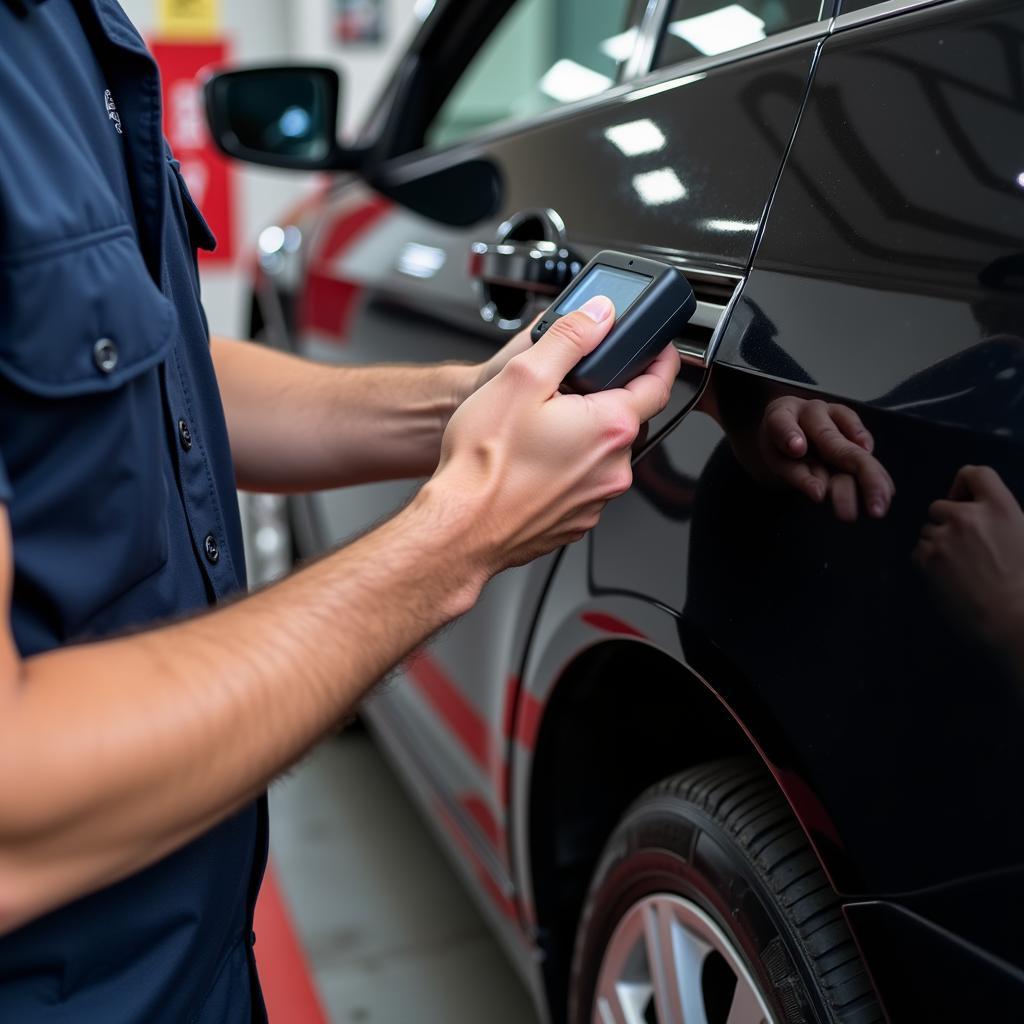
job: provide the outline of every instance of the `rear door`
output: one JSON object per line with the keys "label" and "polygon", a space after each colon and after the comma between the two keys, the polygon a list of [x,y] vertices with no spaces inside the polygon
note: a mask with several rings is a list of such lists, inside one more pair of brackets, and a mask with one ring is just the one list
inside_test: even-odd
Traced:
{"label": "rear door", "polygon": [[[484,221],[465,228],[447,227],[383,198],[363,183],[348,184],[338,192],[312,246],[297,347],[307,355],[333,362],[483,360],[546,303],[579,264],[602,248],[617,248],[674,261],[687,270],[701,303],[685,344],[693,354],[706,350],[730,296],[744,273],[797,118],[819,42],[827,29],[816,0],[747,0],[718,7],[703,0],[640,3],[618,0],[515,0],[475,50],[458,54],[461,68],[451,68],[452,5],[440,8],[415,48],[415,62],[452,84],[443,96],[420,92],[405,121],[412,150],[392,156],[387,171],[411,185],[442,181],[444,172],[478,160],[492,167],[500,184],[499,208]],[[375,699],[370,716],[400,744],[422,798],[436,801],[502,902],[511,892],[505,830],[508,734],[527,631],[546,575],[534,568],[504,574],[491,584],[480,604],[406,671],[408,685],[391,686]],[[364,528],[409,495],[412,484],[371,486],[315,496],[310,503],[324,546]],[[459,7],[458,31],[471,38],[465,19],[493,22],[495,3]],[[694,394],[693,376],[676,397],[676,415]]]}

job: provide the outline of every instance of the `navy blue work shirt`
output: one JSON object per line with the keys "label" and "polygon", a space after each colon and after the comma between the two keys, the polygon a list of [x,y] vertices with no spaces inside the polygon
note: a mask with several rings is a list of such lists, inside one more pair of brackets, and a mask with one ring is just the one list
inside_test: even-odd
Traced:
{"label": "navy blue work shirt", "polygon": [[[215,244],[162,137],[158,70],[137,33],[115,0],[0,0],[0,500],[10,512],[14,562],[12,633],[22,656],[134,629],[207,607],[244,588],[243,550],[228,440],[200,299],[195,250]],[[247,1022],[265,1017],[252,960],[252,909],[265,858],[265,800],[261,800],[142,873],[67,905],[0,938],[0,1022],[78,1024]],[[61,744],[59,727],[48,741]]]}

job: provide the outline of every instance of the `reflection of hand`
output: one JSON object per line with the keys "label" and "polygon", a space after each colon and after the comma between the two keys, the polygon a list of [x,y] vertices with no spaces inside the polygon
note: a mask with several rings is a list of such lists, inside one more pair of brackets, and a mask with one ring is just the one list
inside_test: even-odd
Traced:
{"label": "reflection of hand", "polygon": [[885,517],[896,489],[892,478],[873,454],[874,440],[855,412],[844,405],[784,395],[768,404],[762,419],[757,438],[758,455],[767,473],[797,490],[819,504],[829,495],[837,518],[847,523],[858,519],[858,490],[868,514],[875,519]]}
{"label": "reflection of hand", "polygon": [[929,522],[924,525],[913,557],[941,594],[955,617],[998,648],[1019,647],[1024,623],[1024,510],[993,468],[978,466],[963,466],[957,474],[947,499],[935,501],[929,508]]}

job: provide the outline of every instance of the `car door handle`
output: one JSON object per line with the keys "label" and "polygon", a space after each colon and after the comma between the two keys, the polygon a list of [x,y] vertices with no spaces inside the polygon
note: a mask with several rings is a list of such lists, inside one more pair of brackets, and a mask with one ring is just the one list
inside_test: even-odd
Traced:
{"label": "car door handle", "polygon": [[552,242],[515,242],[492,244],[478,242],[471,246],[469,269],[470,277],[492,286],[503,286],[534,293],[557,294],[582,270],[582,263],[566,249]]}

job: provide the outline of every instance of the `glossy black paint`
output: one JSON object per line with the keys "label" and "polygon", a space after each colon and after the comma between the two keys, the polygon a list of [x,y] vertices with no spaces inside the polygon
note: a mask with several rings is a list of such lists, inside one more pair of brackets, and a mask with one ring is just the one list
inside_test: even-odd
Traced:
{"label": "glossy black paint", "polygon": [[[511,130],[490,142],[468,143],[437,155],[422,152],[397,159],[389,174],[414,179],[477,157],[494,163],[503,186],[499,215],[506,218],[526,209],[545,207],[559,212],[573,241],[607,247],[670,252],[714,267],[745,267],[803,97],[816,43],[809,42],[691,75],[677,76],[559,117],[549,117],[521,131]],[[630,156],[609,138],[609,131],[641,120],[651,124],[664,140],[650,151]],[[736,112],[723,120],[721,110]]]}
{"label": "glossy black paint", "polygon": [[1024,35],[1024,11],[1017,2],[942,5],[835,35],[825,44],[812,90],[738,314],[722,343],[720,360],[888,410],[1024,441],[1024,348],[1019,340],[1024,301],[1024,87],[1019,75]]}
{"label": "glossy black paint", "polygon": [[[1024,8],[1013,2],[942,5],[838,34],[825,42],[808,101],[742,296],[724,335],[713,382],[727,434],[697,414],[687,419],[637,467],[635,489],[600,527],[591,564],[594,586],[647,594],[677,610],[686,657],[736,711],[783,782],[841,893],[887,900],[850,918],[894,1020],[1017,1020],[1024,1011],[1024,942],[1010,910],[1024,901],[1024,743],[1024,677],[972,622],[944,605],[911,558],[932,502],[945,496],[962,465],[991,465],[1020,502],[1024,497],[1024,296],[1021,275],[1024,222],[1024,128]],[[823,398],[855,408],[875,437],[877,455],[895,479],[897,499],[885,520],[839,524],[826,508],[752,478],[743,454],[769,401],[782,394]],[[982,996],[948,1003],[927,989],[938,970],[944,987]],[[642,551],[615,540],[639,520],[647,524]]]}
{"label": "glossy black paint", "polygon": [[873,979],[878,990],[883,994],[891,1021],[926,1021],[938,1024],[958,1024],[969,1021],[1017,1021],[1021,1019],[1023,984],[1006,963],[990,958],[984,949],[957,942],[929,921],[895,904],[879,901],[847,907],[846,914],[859,939],[874,951]]}

